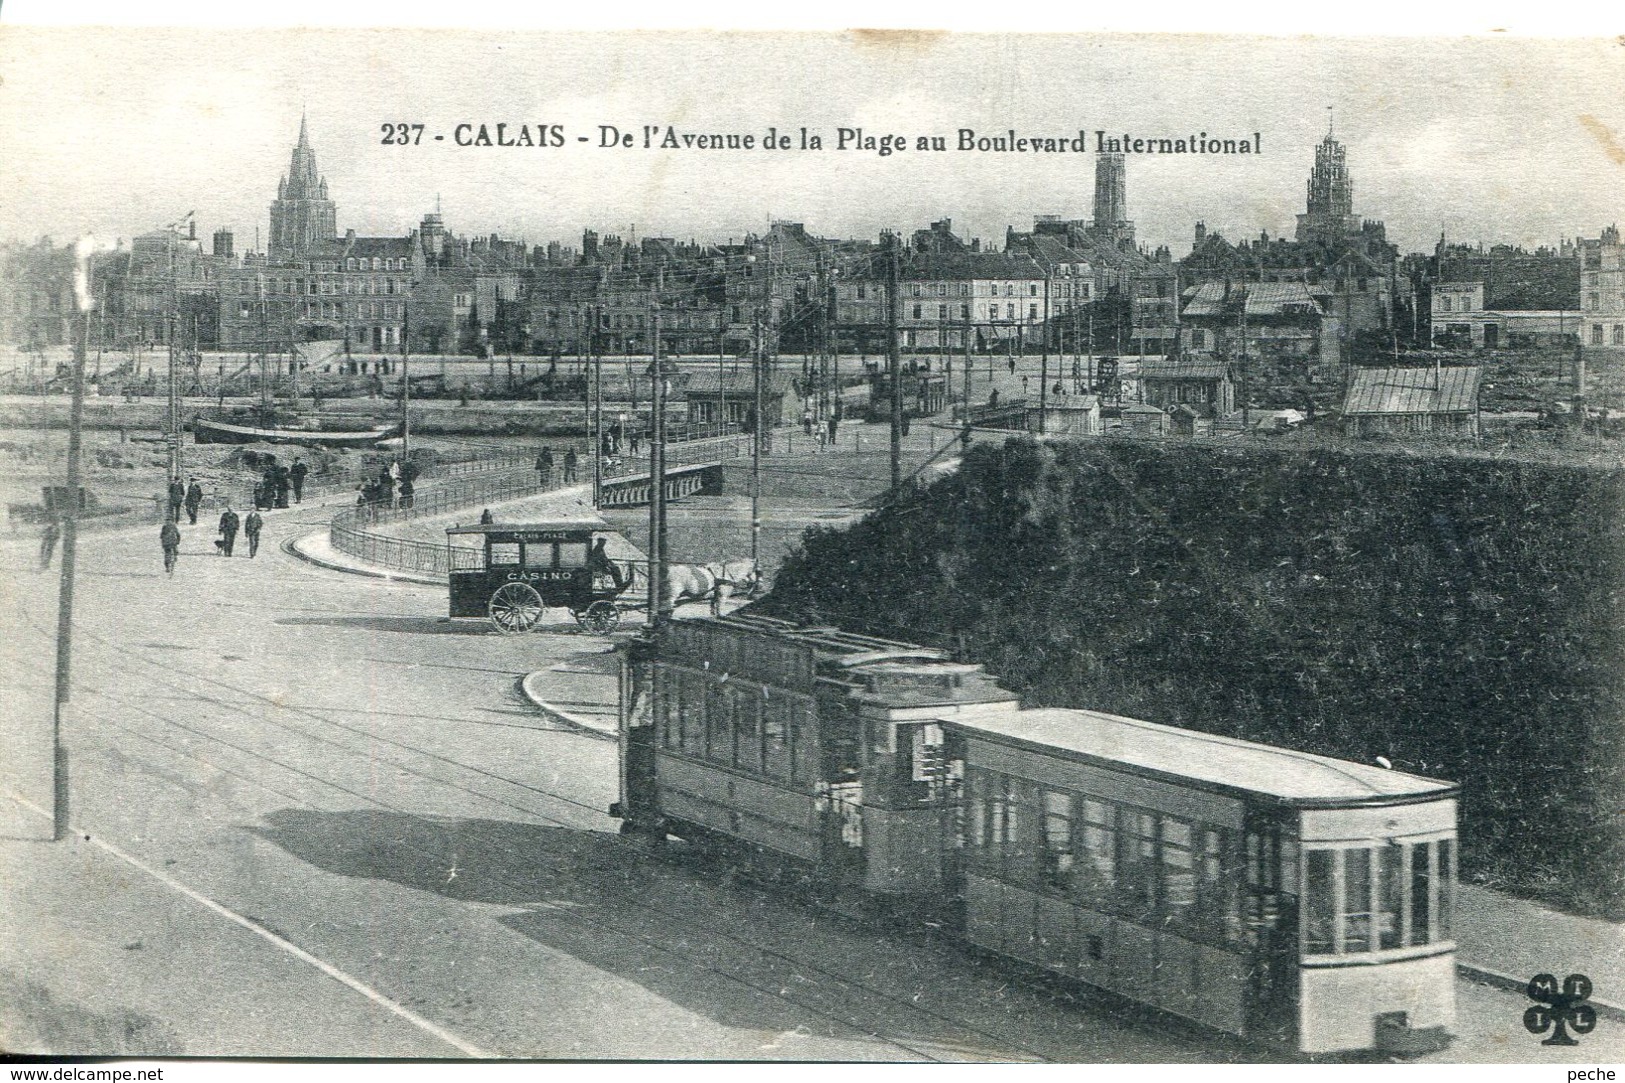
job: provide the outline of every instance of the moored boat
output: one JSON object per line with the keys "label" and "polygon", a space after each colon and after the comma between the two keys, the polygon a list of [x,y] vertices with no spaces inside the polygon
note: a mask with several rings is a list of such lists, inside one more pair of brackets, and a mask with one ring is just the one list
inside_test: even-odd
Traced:
{"label": "moored boat", "polygon": [[268,427],[246,424],[235,424],[199,416],[193,419],[192,427],[195,441],[200,444],[243,444],[254,443],[311,445],[329,447],[370,448],[379,442],[401,435],[400,423],[359,430],[324,430],[316,428]]}

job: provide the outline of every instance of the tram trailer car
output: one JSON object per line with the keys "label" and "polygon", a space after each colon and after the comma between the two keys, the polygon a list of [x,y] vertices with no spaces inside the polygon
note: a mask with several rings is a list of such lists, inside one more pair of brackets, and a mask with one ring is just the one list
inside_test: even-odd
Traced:
{"label": "tram trailer car", "polygon": [[860,898],[885,910],[937,917],[968,945],[1245,1037],[1286,1044],[1311,1054],[1373,1049],[1410,1054],[1444,1047],[1454,1022],[1455,947],[1452,932],[1457,786],[1408,774],[1085,710],[1025,709],[987,673],[925,648],[739,614],[669,624],[655,640],[630,644],[623,658],[621,829],[724,847],[775,872],[789,868],[823,898]]}
{"label": "tram trailer car", "polygon": [[1444,1048],[1454,1023],[1455,951],[1451,930],[1455,873],[1456,785],[1398,772],[1086,710],[1046,708],[943,720],[948,775],[963,781],[951,798],[944,842],[945,878],[965,901],[961,935],[971,944],[1233,1033],[1291,1044],[1306,1054],[1372,1049],[1411,1054]]}

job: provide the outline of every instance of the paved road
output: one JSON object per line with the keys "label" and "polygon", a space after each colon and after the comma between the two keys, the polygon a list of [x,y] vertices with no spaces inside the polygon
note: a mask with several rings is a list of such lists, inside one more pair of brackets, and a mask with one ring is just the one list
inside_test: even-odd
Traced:
{"label": "paved road", "polygon": [[[78,837],[61,844],[15,841],[39,823],[9,800],[0,829],[0,1038],[9,1049],[86,1053],[540,1057],[1185,1061],[1260,1059],[1261,1051],[1104,1001],[1028,985],[919,931],[866,928],[734,880],[723,871],[654,859],[614,833],[615,746],[548,723],[516,694],[517,676],[546,666],[605,667],[607,643],[560,621],[545,633],[505,639],[476,624],[444,622],[441,590],[346,576],[294,561],[275,544],[321,523],[319,508],[273,513],[257,560],[215,558],[205,527],[186,528],[178,573],[162,576],[155,531],[91,537],[82,544],[75,691],[67,721]],[[56,578],[15,567],[0,577],[12,670],[3,702],[6,786],[47,805],[38,756],[45,724]],[[1524,1060],[1539,1050],[1516,1026],[1523,1007],[1513,995],[1462,985],[1465,1039],[1453,1056]]]}

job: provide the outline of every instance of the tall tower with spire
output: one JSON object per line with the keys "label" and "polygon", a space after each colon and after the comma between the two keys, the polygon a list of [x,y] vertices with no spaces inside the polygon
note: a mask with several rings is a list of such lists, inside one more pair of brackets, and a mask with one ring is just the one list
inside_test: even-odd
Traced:
{"label": "tall tower with spire", "polygon": [[277,199],[271,204],[269,254],[273,258],[295,258],[317,244],[333,240],[336,236],[336,204],[329,199],[326,181],[318,172],[314,153],[309,141],[306,119],[302,114],[298,142],[292,151],[289,169],[279,182]]}
{"label": "tall tower with spire", "polygon": [[1116,247],[1125,242],[1132,244],[1134,237],[1133,223],[1127,219],[1125,162],[1124,155],[1116,153],[1103,153],[1097,156],[1095,175],[1093,233],[1106,243]]}
{"label": "tall tower with spire", "polygon": [[1307,213],[1298,215],[1296,237],[1300,243],[1318,239],[1332,240],[1360,233],[1361,219],[1352,213],[1352,178],[1347,168],[1345,147],[1335,139],[1330,125],[1327,134],[1316,149],[1314,166],[1307,184]]}

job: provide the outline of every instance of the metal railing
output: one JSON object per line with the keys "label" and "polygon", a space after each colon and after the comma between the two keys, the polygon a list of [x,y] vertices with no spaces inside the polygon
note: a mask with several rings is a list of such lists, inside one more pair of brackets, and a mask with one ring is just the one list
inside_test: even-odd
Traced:
{"label": "metal railing", "polygon": [[[335,513],[329,527],[330,544],[338,551],[369,564],[390,569],[446,577],[455,551],[442,542],[429,542],[382,533],[369,528],[557,490],[584,483],[590,476],[590,463],[578,466],[576,478],[567,483],[558,460],[551,475],[545,479],[533,470],[534,460],[527,454],[514,456],[505,476],[453,482],[415,493],[409,506],[362,503]],[[749,440],[734,433],[720,438],[709,434],[667,446],[667,464],[674,466],[738,457]],[[647,456],[638,456],[642,471],[648,471]],[[625,473],[638,473],[636,466]]]}

